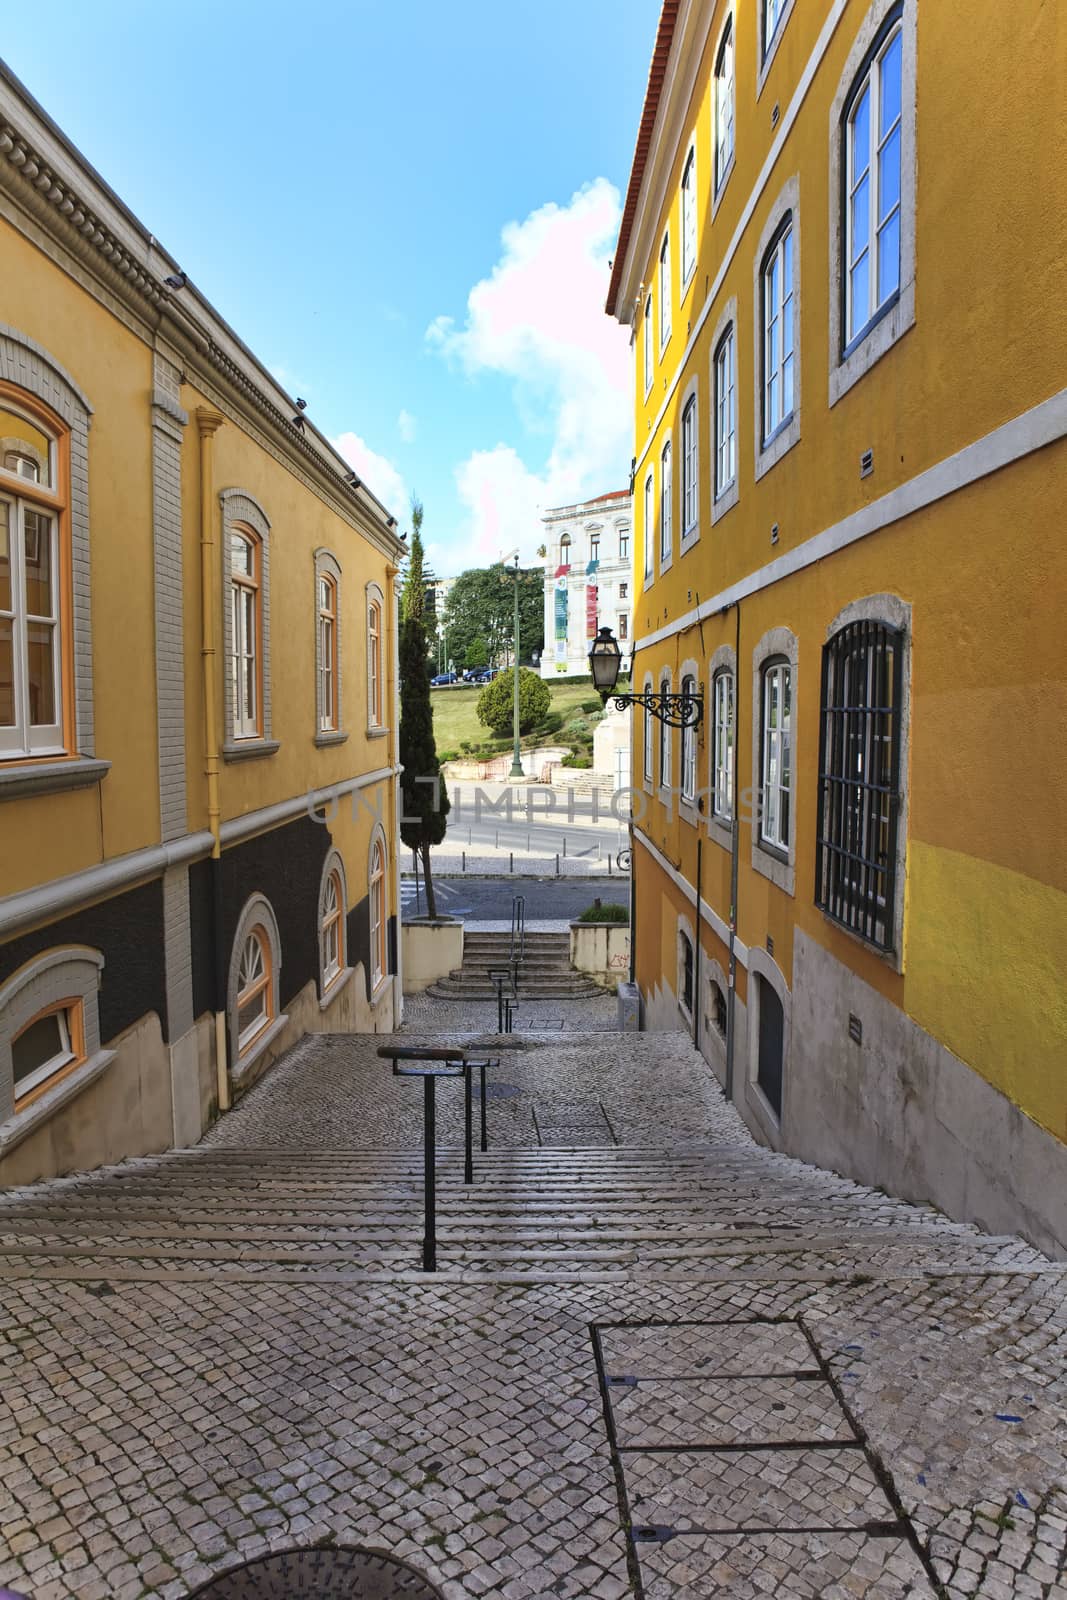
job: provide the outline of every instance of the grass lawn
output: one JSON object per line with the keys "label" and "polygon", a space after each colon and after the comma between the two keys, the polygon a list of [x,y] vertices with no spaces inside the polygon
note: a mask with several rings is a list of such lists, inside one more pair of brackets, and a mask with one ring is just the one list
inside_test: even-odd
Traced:
{"label": "grass lawn", "polygon": [[[438,752],[458,751],[463,740],[478,745],[493,737],[490,730],[477,719],[476,706],[482,688],[442,686],[431,691],[435,737]],[[579,709],[582,703],[596,701],[598,697],[590,682],[561,681],[549,683],[552,699],[550,710],[562,715],[565,725],[573,717],[582,716],[590,731],[603,714],[599,711],[583,714]],[[564,744],[572,742],[565,729],[547,736],[548,741]]]}

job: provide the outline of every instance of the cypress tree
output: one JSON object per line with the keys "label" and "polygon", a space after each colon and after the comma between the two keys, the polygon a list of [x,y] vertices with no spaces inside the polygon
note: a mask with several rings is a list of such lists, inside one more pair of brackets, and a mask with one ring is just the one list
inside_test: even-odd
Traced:
{"label": "cypress tree", "polygon": [[424,557],[421,531],[424,510],[420,501],[412,499],[412,532],[409,559],[402,592],[399,643],[400,699],[400,744],[402,813],[401,839],[421,856],[430,918],[437,915],[430,860],[431,847],[444,839],[450,803],[440,769],[434,733],[424,617],[425,597]]}

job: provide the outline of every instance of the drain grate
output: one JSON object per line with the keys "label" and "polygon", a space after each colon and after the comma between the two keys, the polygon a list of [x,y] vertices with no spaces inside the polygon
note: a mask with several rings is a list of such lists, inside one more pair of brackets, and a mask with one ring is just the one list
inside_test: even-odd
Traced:
{"label": "drain grate", "polygon": [[303,1596],[310,1600],[441,1600],[440,1591],[404,1563],[376,1552],[356,1549],[315,1549],[284,1552],[257,1559],[219,1575],[194,1593],[201,1600],[296,1600]]}
{"label": "drain grate", "polygon": [[748,1593],[753,1576],[774,1574],[776,1587],[816,1600],[831,1585],[831,1574],[864,1574],[873,1594],[919,1600],[943,1593],[887,1470],[874,1454],[803,1321],[796,1318],[714,1322],[593,1324],[591,1333],[628,1548],[631,1581],[638,1599],[676,1586],[693,1600],[726,1592]]}

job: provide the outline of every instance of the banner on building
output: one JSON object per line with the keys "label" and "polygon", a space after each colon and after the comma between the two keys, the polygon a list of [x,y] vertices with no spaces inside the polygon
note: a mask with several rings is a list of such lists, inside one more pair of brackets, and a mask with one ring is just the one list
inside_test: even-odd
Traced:
{"label": "banner on building", "polygon": [[566,578],[557,581],[555,593],[555,655],[557,661],[566,661],[567,656],[568,612],[568,586]]}
{"label": "banner on building", "polygon": [[597,585],[588,585],[586,592],[586,632],[589,639],[595,638],[597,631],[598,589]]}

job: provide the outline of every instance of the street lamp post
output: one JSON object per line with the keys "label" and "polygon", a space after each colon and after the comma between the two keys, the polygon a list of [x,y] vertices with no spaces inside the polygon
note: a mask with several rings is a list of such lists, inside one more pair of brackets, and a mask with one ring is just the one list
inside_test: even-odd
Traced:
{"label": "street lamp post", "polygon": [[645,694],[617,693],[615,689],[621,662],[621,649],[609,627],[605,626],[600,629],[589,653],[589,662],[594,685],[604,704],[611,697],[617,709],[623,710],[628,706],[640,706],[657,719],[671,726],[683,728],[698,726],[703,714],[703,692],[699,687],[695,693],[688,690],[680,693],[665,692]]}
{"label": "street lamp post", "polygon": [[516,549],[515,554],[514,585],[514,687],[513,710],[513,759],[510,775],[512,779],[520,779],[524,776],[521,760],[519,723],[520,713],[519,654],[520,607],[519,600],[519,553]]}

